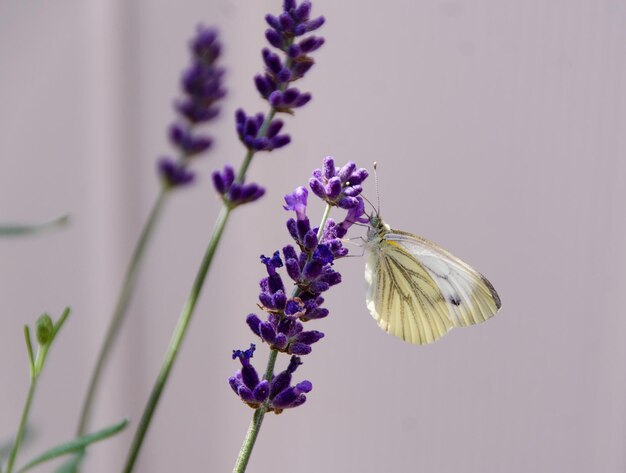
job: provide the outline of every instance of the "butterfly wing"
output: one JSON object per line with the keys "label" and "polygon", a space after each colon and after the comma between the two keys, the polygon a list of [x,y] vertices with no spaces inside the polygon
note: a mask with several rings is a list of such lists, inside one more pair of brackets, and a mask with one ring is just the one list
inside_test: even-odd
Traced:
{"label": "butterfly wing", "polygon": [[455,256],[426,239],[401,231],[391,230],[383,235],[378,243],[367,247],[369,255],[366,267],[366,279],[368,283],[367,302],[368,309],[382,329],[406,341],[416,344],[427,344],[437,340],[452,328],[473,325],[484,321],[495,315],[501,305],[499,296],[486,278]]}

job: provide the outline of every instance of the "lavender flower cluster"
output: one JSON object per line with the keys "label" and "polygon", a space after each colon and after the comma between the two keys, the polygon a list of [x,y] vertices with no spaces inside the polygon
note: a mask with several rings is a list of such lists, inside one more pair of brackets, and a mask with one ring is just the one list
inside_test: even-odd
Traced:
{"label": "lavender flower cluster", "polygon": [[214,188],[221,197],[224,203],[231,209],[243,204],[255,201],[265,194],[265,189],[257,184],[253,183],[248,184],[236,182],[235,176],[235,172],[232,166],[226,165],[222,171],[214,171],[212,175],[213,184]]}
{"label": "lavender flower cluster", "polygon": [[[290,386],[291,376],[301,362],[300,357],[312,352],[312,345],[325,336],[322,332],[315,330],[304,330],[304,322],[328,317],[329,311],[322,306],[324,302],[322,294],[341,282],[341,276],[333,267],[334,261],[347,255],[348,251],[340,241],[354,223],[365,222],[361,183],[368,177],[366,169],[357,169],[356,163],[350,162],[341,168],[335,167],[333,158],[327,156],[322,169],[315,170],[309,184],[315,195],[331,206],[347,210],[345,218],[339,223],[328,218],[322,231],[312,227],[306,214],[308,194],[307,188],[301,187],[285,197],[285,210],[295,211],[295,218],[288,219],[287,228],[296,245],[284,246],[281,256],[278,250],[271,257],[261,256],[261,261],[266,266],[267,276],[260,281],[261,291],[259,295],[260,308],[267,313],[267,321],[254,314],[248,315],[246,321],[251,330],[273,350],[292,355],[288,369],[271,378],[260,381],[258,374],[250,361],[254,351],[254,346],[245,351],[235,350],[232,357],[240,360],[242,367],[228,382],[239,397],[253,409],[265,404],[268,411],[279,413],[284,409],[298,406],[305,402],[307,393],[313,388],[309,380]],[[294,286],[291,296],[287,296],[283,279],[277,269],[284,267]]]}
{"label": "lavender flower cluster", "polygon": [[262,56],[265,66],[265,72],[254,77],[254,81],[257,89],[263,98],[267,100],[272,107],[272,111],[266,120],[262,114],[248,115],[240,108],[236,113],[236,129],[242,143],[251,151],[270,151],[284,146],[290,142],[290,136],[286,134],[279,134],[284,124],[281,119],[272,119],[275,112],[293,113],[294,109],[301,107],[311,100],[311,94],[302,92],[297,88],[289,86],[294,82],[302,78],[314,64],[314,60],[309,54],[320,48],[324,43],[323,37],[309,36],[298,41],[296,39],[321,27],[324,23],[324,17],[310,18],[311,2],[305,1],[298,5],[295,0],[284,0],[282,13],[277,16],[269,14],[265,18],[270,28],[264,33],[269,43],[283,53],[283,58],[266,47],[262,51]]}
{"label": "lavender flower cluster", "polygon": [[175,103],[175,108],[179,115],[179,119],[170,127],[169,136],[171,143],[179,151],[179,158],[163,157],[158,161],[158,168],[161,179],[166,188],[172,188],[188,184],[194,180],[194,173],[188,169],[188,161],[211,148],[213,141],[211,137],[197,131],[197,126],[210,121],[219,114],[219,108],[216,103],[226,95],[222,83],[224,71],[221,67],[217,67],[216,62],[220,55],[221,45],[217,38],[217,32],[213,29],[199,26],[195,37],[190,44],[190,48],[192,55],[192,63],[184,73],[180,83],[185,96]]}

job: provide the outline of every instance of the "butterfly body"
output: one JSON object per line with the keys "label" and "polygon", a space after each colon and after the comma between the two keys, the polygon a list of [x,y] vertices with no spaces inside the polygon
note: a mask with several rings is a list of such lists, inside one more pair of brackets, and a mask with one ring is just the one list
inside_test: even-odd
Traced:
{"label": "butterfly body", "polygon": [[461,260],[429,240],[406,232],[391,229],[377,214],[370,217],[365,249],[367,254],[365,277],[368,287],[366,300],[369,311],[382,329],[408,342],[416,344],[427,344],[436,341],[454,327],[462,327],[481,323],[496,314],[501,305],[499,296],[489,281],[483,276]]}

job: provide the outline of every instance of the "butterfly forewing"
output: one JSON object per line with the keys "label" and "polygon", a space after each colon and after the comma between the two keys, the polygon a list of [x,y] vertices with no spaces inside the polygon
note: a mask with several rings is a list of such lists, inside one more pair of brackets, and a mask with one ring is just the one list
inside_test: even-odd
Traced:
{"label": "butterfly forewing", "polygon": [[366,268],[366,279],[369,285],[367,297],[368,308],[382,329],[406,341],[417,344],[433,343],[453,327],[461,327],[480,323],[493,316],[500,307],[500,299],[488,280],[464,262],[430,241],[409,233],[392,230],[382,234],[380,240],[367,245],[369,256]]}

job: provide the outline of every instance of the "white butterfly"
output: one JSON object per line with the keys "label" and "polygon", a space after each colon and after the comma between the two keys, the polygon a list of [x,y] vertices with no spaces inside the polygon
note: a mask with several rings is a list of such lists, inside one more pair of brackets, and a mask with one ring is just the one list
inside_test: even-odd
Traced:
{"label": "white butterfly", "polygon": [[372,215],[369,220],[366,248],[367,258],[365,276],[368,286],[366,300],[369,311],[382,329],[408,342],[422,345],[436,341],[454,327],[463,327],[480,323],[494,316],[501,306],[500,297],[487,279],[464,262],[432,242],[412,234],[392,229],[380,219],[379,215]]}

